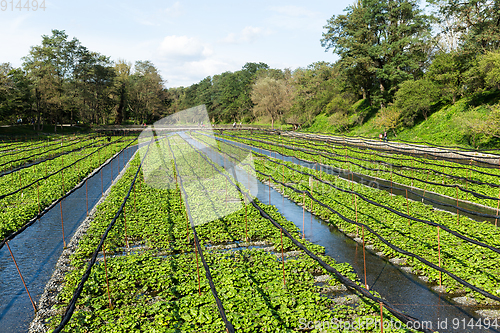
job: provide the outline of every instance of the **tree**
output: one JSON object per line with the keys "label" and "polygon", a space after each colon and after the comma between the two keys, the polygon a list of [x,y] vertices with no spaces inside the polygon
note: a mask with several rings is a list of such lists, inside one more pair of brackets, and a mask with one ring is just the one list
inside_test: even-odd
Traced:
{"label": "tree", "polygon": [[116,77],[115,84],[115,93],[118,99],[118,106],[116,112],[115,123],[120,125],[124,121],[125,115],[125,111],[127,103],[127,99],[130,87],[129,79],[131,72],[132,64],[120,59],[115,64],[114,68]]}
{"label": "tree", "polygon": [[491,88],[499,90],[500,88],[500,51],[494,52],[488,52],[484,55],[480,57],[478,65],[485,82],[485,87],[490,90]]}
{"label": "tree", "polygon": [[494,51],[500,47],[500,2],[496,0],[431,0],[429,2],[435,5],[440,16],[441,23],[447,20],[454,22],[449,30],[459,37],[463,52],[467,53],[470,58],[474,57],[479,53],[484,53],[488,51]]}
{"label": "tree", "polygon": [[395,136],[396,134],[395,130],[400,126],[401,109],[400,111],[392,105],[386,108],[382,108],[377,114],[377,116],[375,119],[375,125],[385,130],[392,130]]}
{"label": "tree", "polygon": [[295,91],[294,98],[289,117],[295,121],[303,123],[310,122],[319,114],[323,112],[327,115],[331,115],[338,112],[346,115],[349,111],[351,104],[355,101],[358,96],[347,86],[347,82],[340,75],[339,66],[324,62],[317,62],[310,65],[306,68],[300,68],[294,71],[292,80]]}
{"label": "tree", "polygon": [[291,86],[285,78],[281,79],[276,79],[269,76],[258,78],[254,85],[251,94],[251,98],[255,106],[253,110],[256,115],[265,115],[271,118],[272,127],[274,130],[274,122],[279,119],[280,119],[283,114],[290,109],[293,98],[293,91]]}
{"label": "tree", "polygon": [[329,20],[321,42],[323,47],[327,50],[331,49],[340,56],[339,64],[345,75],[347,81],[351,81],[356,91],[362,92],[366,98],[372,98],[374,103],[380,103],[382,108],[390,101],[398,86],[402,82],[422,75],[422,66],[429,55],[430,29],[430,18],[422,13],[416,0],[358,0],[355,4],[346,8],[346,15],[334,16]]}
{"label": "tree", "polygon": [[134,68],[134,74],[130,76],[131,81],[130,96],[128,107],[131,111],[135,113],[137,120],[140,120],[140,123],[148,122],[156,118],[159,118],[163,110],[165,96],[163,95],[164,91],[164,81],[153,63],[149,61],[136,61]]}
{"label": "tree", "polygon": [[1,101],[2,99],[0,96],[0,110],[4,111],[3,116],[9,118],[13,121],[20,118],[24,119],[27,121],[32,120],[34,116],[32,107],[33,99],[32,90],[32,84],[24,72],[20,68],[10,69],[10,70],[7,74],[7,78],[9,87],[9,91],[3,104]]}
{"label": "tree", "polygon": [[452,51],[450,52],[438,52],[434,57],[431,64],[426,72],[425,77],[431,80],[439,87],[441,96],[446,101],[450,101],[454,104],[459,96],[463,95],[463,90],[462,88],[464,80],[464,73],[467,69],[468,64],[463,60],[465,60],[458,51]]}
{"label": "tree", "polygon": [[75,78],[81,64],[81,59],[88,51],[80,43],[76,38],[68,41],[68,36],[64,31],[56,30],[52,30],[52,36],[42,35],[42,45],[31,47],[29,55],[23,58],[24,62],[23,67],[34,86],[35,105],[37,116],[37,122],[39,130],[40,128],[40,122],[44,116],[51,120],[57,127],[57,122],[60,122],[65,115],[69,112],[72,123],[73,117],[72,109],[75,102],[75,97],[74,88]]}
{"label": "tree", "polygon": [[427,79],[422,79],[418,80],[409,80],[404,82],[400,85],[400,89],[395,93],[394,106],[401,111],[401,119],[404,125],[409,127],[414,125],[415,119],[420,116],[422,116],[427,120],[428,115],[430,108],[439,98],[439,89],[433,82]]}

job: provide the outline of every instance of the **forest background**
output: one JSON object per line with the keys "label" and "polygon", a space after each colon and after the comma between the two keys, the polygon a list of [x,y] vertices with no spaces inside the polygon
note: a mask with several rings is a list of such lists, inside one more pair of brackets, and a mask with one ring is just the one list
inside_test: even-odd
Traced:
{"label": "forest background", "polygon": [[28,124],[37,132],[47,131],[47,126],[57,131],[57,123],[81,126],[142,124],[149,123],[189,107],[205,104],[212,122],[218,124],[239,122],[266,125],[273,127],[300,125],[303,130],[375,137],[386,130],[391,138],[480,147],[498,145],[500,135],[500,2],[492,0],[463,1],[455,0],[428,0],[425,9],[419,1],[399,0],[359,0],[345,9],[344,14],[333,16],[327,21],[319,40],[325,49],[339,55],[334,63],[316,62],[304,68],[290,69],[274,69],[263,63],[246,63],[241,70],[210,76],[188,87],[165,88],[167,78],[163,78],[154,64],[148,60],[131,63],[124,59],[113,61],[105,55],[89,50],[76,38],[71,38],[62,30],[52,30],[51,35],[43,35],[41,44],[32,47],[17,69],[7,63],[0,64],[0,122],[5,125]]}

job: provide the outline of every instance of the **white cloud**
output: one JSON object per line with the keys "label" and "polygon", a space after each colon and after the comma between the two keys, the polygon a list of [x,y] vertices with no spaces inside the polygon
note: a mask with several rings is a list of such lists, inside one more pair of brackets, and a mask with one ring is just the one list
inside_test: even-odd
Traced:
{"label": "white cloud", "polygon": [[264,29],[260,27],[246,26],[241,32],[237,33],[232,33],[228,34],[225,38],[220,41],[223,43],[232,44],[247,43],[251,43],[255,41],[263,36],[270,34],[270,31]]}
{"label": "white cloud", "polygon": [[199,60],[212,54],[212,51],[209,45],[206,45],[196,38],[193,37],[172,35],[165,37],[158,48],[159,54],[162,57],[167,59],[164,60],[173,59],[181,59],[194,61],[195,60]]}
{"label": "white cloud", "polygon": [[224,60],[215,54],[210,44],[205,43],[194,37],[173,35],[167,36],[163,39],[158,47],[154,62],[161,70],[163,77],[167,79],[167,86],[188,86],[199,81],[205,77],[214,75],[229,70],[234,70],[239,68],[229,61]]}
{"label": "white cloud", "polygon": [[169,82],[165,85],[169,87],[188,86],[199,81],[208,76],[212,76],[227,71],[234,71],[240,68],[242,66],[229,61],[227,61],[213,57],[208,58],[197,61],[180,61],[159,63],[159,68],[161,69],[162,75]]}

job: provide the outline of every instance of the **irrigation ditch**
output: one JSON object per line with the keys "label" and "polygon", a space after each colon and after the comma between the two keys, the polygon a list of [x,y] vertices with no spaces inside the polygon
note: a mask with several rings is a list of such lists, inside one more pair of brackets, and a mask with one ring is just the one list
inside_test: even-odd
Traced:
{"label": "irrigation ditch", "polygon": [[[372,246],[366,246],[369,254],[366,264],[366,268],[368,285],[373,288],[395,305],[401,305],[404,310],[418,318],[424,318],[436,321],[440,318],[458,318],[477,319],[483,317],[500,318],[500,305],[481,306],[473,299],[464,296],[463,292],[451,294],[445,292],[446,287],[428,283],[426,277],[411,274],[412,268],[405,266],[406,260],[399,258],[384,258],[383,252],[379,251]],[[365,270],[362,263],[360,265],[360,256],[362,239],[354,233],[345,234],[340,230],[319,219],[311,214],[303,214],[302,219],[297,220],[300,210],[293,213],[293,206],[305,206],[301,203],[290,202],[286,205],[281,192],[284,186],[266,182],[267,186],[271,186],[274,190],[263,190],[269,194],[269,198],[266,194],[258,198],[264,202],[269,202],[276,206],[285,217],[301,228],[305,218],[311,222],[306,224],[305,233],[308,239],[327,248],[327,254],[342,262],[349,262],[359,274]],[[279,159],[284,159],[317,171],[317,163],[299,160],[260,148],[250,146],[222,138],[216,138],[222,142],[226,142],[238,147],[244,147],[258,153]],[[330,239],[325,235],[336,234],[342,241]],[[349,178],[350,181],[356,182],[356,178]],[[434,194],[440,198],[439,194]]]}
{"label": "irrigation ditch", "polygon": [[[436,322],[443,318],[458,318],[466,320],[477,320],[482,317],[500,317],[500,305],[490,306],[480,305],[465,297],[465,293],[446,294],[443,287],[427,283],[425,277],[417,277],[401,258],[385,258],[382,253],[373,247],[366,246],[366,254],[364,243],[356,234],[345,234],[339,229],[322,220],[307,209],[305,205],[294,201],[282,191],[284,187],[271,182],[267,183],[261,179],[255,188],[248,188],[258,200],[264,204],[274,205],[283,216],[294,223],[298,228],[302,229],[307,239],[326,248],[326,254],[339,262],[348,262],[358,274],[359,280],[363,281],[362,272],[366,276],[364,281],[370,290],[375,290],[389,303],[395,306],[398,310],[415,318]],[[94,209],[79,227],[83,215],[67,233],[69,237],[74,233],[68,248],[63,253],[56,265],[57,269],[46,286],[44,295],[38,304],[42,306],[33,325],[31,332],[43,332],[43,320],[54,313],[49,310],[54,302],[55,295],[59,292],[64,273],[68,268],[69,256],[75,249],[80,238],[93,217]],[[206,155],[210,161],[227,170],[237,168],[237,164],[242,161],[231,162],[229,156],[223,156],[204,143],[194,139],[189,142],[201,151],[211,150],[211,154]],[[318,170],[318,163],[296,159],[295,163],[292,157],[218,138],[219,141],[250,149],[261,154],[272,156],[307,167],[313,170]],[[268,248],[267,244],[255,243],[241,244],[236,243],[214,246],[212,250],[238,251],[244,248]],[[40,244],[31,244],[33,237],[23,240],[22,236],[41,223],[36,223],[14,241],[22,242],[19,247],[32,247],[35,252]],[[443,200],[439,209],[445,209],[452,204],[453,198],[448,203],[449,198],[436,193],[431,197],[427,191],[430,201]],[[368,180],[378,181],[376,178],[369,179],[360,174],[346,173],[345,178],[337,171],[337,175],[358,183]],[[409,189],[401,184],[391,183],[390,190],[396,195],[401,195]],[[325,296],[331,297],[340,302],[345,300],[345,290],[336,290]],[[500,332],[496,329],[472,328],[467,332]],[[30,271],[27,280],[29,289],[34,288],[33,283],[34,279]],[[7,312],[11,318],[13,309],[0,313],[0,325]],[[18,323],[3,322],[15,332],[19,327],[11,326]],[[319,277],[315,280],[319,287],[325,282],[325,278]],[[57,259],[59,251],[51,249],[51,257]],[[387,181],[380,179],[381,187],[388,187]],[[410,199],[417,200],[421,197],[416,192]],[[199,241],[195,240],[199,252],[201,256],[203,251],[199,246]],[[141,251],[140,244],[136,244],[134,251]],[[227,330],[231,331],[232,325],[226,321]],[[0,256],[0,274],[2,270],[2,260],[6,259]],[[489,211],[484,214],[490,219],[493,214]],[[28,302],[24,307],[24,313],[30,308]],[[103,201],[103,196],[97,196],[94,200]],[[18,288],[17,300],[23,293]],[[101,260],[98,255],[94,255],[96,262]],[[79,204],[75,203],[71,209],[75,210]],[[42,235],[38,235],[40,242],[44,240]],[[121,176],[126,168],[122,167],[120,172]],[[112,185],[110,179],[107,194]],[[60,240],[56,247],[62,248]],[[82,198],[75,198],[81,204]],[[27,267],[21,267],[23,274]],[[188,140],[185,134],[183,138],[186,142]],[[193,226],[193,235],[197,236]],[[286,261],[282,252],[282,261]],[[207,273],[209,268],[204,264]],[[73,210],[72,215],[78,215]],[[444,333],[449,330],[439,330]],[[41,272],[34,272],[41,276]],[[43,264],[49,266],[55,264]],[[224,320],[223,310],[221,314]]]}
{"label": "irrigation ditch", "polygon": [[[71,238],[85,219],[89,210],[93,208],[104,193],[111,185],[135,150],[137,146],[129,146],[111,157],[87,176],[77,185],[60,198],[55,201],[16,232],[10,235],[2,243],[7,243],[12,255],[4,247],[0,253],[0,326],[7,332],[26,332],[35,314],[33,307],[38,307],[40,298],[56,266],[57,261],[64,249],[66,240]],[[34,305],[30,301],[27,291],[33,299]],[[24,280],[26,288],[21,280],[20,273]],[[17,269],[12,257],[14,257],[18,267]]]}

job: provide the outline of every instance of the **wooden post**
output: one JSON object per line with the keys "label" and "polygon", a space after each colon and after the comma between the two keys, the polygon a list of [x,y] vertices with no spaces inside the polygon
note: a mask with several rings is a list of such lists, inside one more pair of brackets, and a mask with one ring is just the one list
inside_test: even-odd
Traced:
{"label": "wooden post", "polygon": [[7,245],[9,251],[14,263],[19,274],[26,291],[27,291],[29,298],[36,314],[37,310],[37,309],[35,304],[30,294],[23,277],[18,266],[13,254],[9,245],[9,241],[6,241],[6,245]]}

